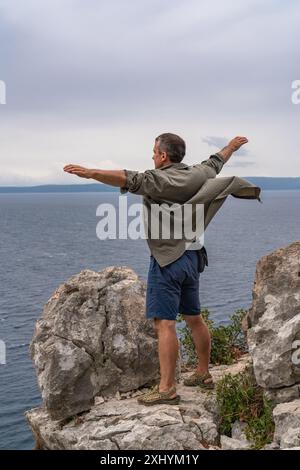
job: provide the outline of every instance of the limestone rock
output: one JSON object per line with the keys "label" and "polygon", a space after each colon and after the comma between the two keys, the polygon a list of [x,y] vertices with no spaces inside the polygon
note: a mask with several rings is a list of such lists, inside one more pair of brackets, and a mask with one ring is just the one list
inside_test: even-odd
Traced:
{"label": "limestone rock", "polygon": [[105,402],[105,399],[101,396],[96,396],[95,399],[94,403],[96,404],[94,405],[98,405],[101,404]]}
{"label": "limestone rock", "polygon": [[261,258],[257,264],[255,282],[253,292],[253,303],[248,315],[248,328],[247,336],[250,353],[252,357],[255,375],[258,384],[267,389],[288,387],[300,382],[300,361],[295,350],[295,345],[300,346],[300,278],[299,274],[300,242],[298,241],[285,248],[278,249],[270,254]]}
{"label": "limestone rock", "polygon": [[37,373],[39,385],[46,408],[53,419],[63,419],[92,408],[95,395],[113,395],[118,392],[126,392],[154,382],[157,378],[159,369],[158,364],[156,335],[151,322],[145,319],[145,286],[132,269],[125,267],[109,267],[100,272],[85,270],[71,278],[59,287],[44,307],[42,318],[37,322],[30,350]]}
{"label": "limestone rock", "polygon": [[[166,450],[185,450],[218,449],[219,441],[218,429],[219,417],[217,411],[216,391],[202,391],[197,387],[187,387],[180,383],[176,389],[181,398],[179,405],[159,405],[147,407],[138,404],[136,397],[147,391],[146,387],[138,393],[134,392],[131,396],[120,400],[114,397],[95,397],[95,403],[90,410],[68,420],[56,420],[52,418],[44,407],[34,409],[26,413],[31,428],[38,444],[38,448],[47,449],[55,449],[110,450],[114,449],[127,450],[149,449]],[[243,357],[238,364],[231,365],[226,368],[218,366],[211,369],[211,373],[216,381],[220,380],[226,373],[237,373],[247,366],[250,357]],[[183,379],[190,374],[183,374]]]}
{"label": "limestone rock", "polygon": [[232,426],[231,433],[231,438],[224,435],[222,435],[220,439],[222,450],[245,450],[250,449],[252,444],[247,438],[245,432],[247,424],[239,421],[235,421]]}
{"label": "limestone rock", "polygon": [[264,394],[267,399],[272,401],[275,404],[284,403],[292,401],[300,397],[300,384],[296,384],[294,385],[289,387],[285,387],[277,389],[268,389],[264,391]]}
{"label": "limestone rock", "polygon": [[135,398],[120,400],[113,398],[103,403],[94,406],[87,412],[68,421],[52,420],[45,408],[37,408],[25,413],[38,443],[39,448],[52,450],[59,449],[109,450],[113,449],[130,450],[148,449],[165,450],[200,450],[215,444],[218,436],[216,423],[213,416],[210,412],[210,400],[207,400],[207,393],[201,393],[195,386],[189,389],[180,384],[178,390],[182,398],[180,405],[159,405],[148,407],[138,404]]}
{"label": "limestone rock", "polygon": [[274,441],[280,444],[281,448],[291,447],[295,447],[300,445],[300,398],[291,402],[279,404],[274,408],[273,412],[273,416],[275,424]]}
{"label": "limestone rock", "polygon": [[264,446],[263,446],[261,450],[279,450],[280,448],[280,447],[277,442],[273,442],[269,444],[267,444]]}
{"label": "limestone rock", "polygon": [[221,440],[221,446],[222,450],[248,450],[251,448],[251,444],[247,441],[235,439],[229,437],[224,435],[221,435],[220,442]]}
{"label": "limestone rock", "polygon": [[235,421],[232,426],[231,431],[231,436],[234,440],[235,439],[243,441],[247,441],[247,436],[246,438],[245,430],[247,426],[246,423],[241,422],[239,421]]}
{"label": "limestone rock", "polygon": [[298,446],[299,448],[300,444],[300,427],[298,428],[291,428],[286,431],[281,437],[280,442],[280,447],[283,448],[293,448]]}

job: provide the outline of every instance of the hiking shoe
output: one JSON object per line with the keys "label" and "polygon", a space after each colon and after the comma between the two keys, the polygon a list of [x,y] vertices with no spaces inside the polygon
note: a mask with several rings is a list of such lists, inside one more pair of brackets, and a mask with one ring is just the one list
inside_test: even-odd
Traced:
{"label": "hiking shoe", "polygon": [[151,390],[145,394],[137,398],[138,403],[146,406],[150,406],[160,404],[166,404],[175,405],[179,404],[180,400],[180,396],[178,394],[174,397],[172,397],[176,391],[176,387],[172,387],[169,391],[165,392],[160,392],[159,390],[159,386],[157,385]]}
{"label": "hiking shoe", "polygon": [[[214,389],[215,385],[209,372],[204,374],[200,374],[196,372],[189,377],[184,380],[184,385],[187,386],[199,386],[204,389]],[[208,379],[212,379],[209,382],[204,382]]]}

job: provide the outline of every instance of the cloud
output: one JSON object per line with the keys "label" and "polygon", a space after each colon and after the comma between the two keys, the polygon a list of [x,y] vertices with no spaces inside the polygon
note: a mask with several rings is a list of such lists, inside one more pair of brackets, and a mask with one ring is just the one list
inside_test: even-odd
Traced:
{"label": "cloud", "polygon": [[[14,174],[15,165],[35,175],[38,184],[42,175],[34,172],[38,161],[51,173],[52,165],[73,154],[81,162],[95,162],[95,155],[101,154],[100,160],[110,160],[122,166],[141,169],[148,167],[153,138],[165,130],[181,134],[186,138],[191,162],[210,147],[222,148],[226,142],[220,136],[248,135],[250,144],[240,151],[240,156],[255,155],[255,172],[279,176],[300,172],[300,163],[295,158],[300,107],[291,104],[291,82],[300,78],[297,58],[299,54],[299,1],[247,0],[240,2],[229,0],[163,0],[87,0],[25,0],[0,0],[0,35],[1,48],[0,77],[7,85],[6,105],[0,107],[1,159],[8,161],[1,178]],[[283,169],[282,151],[288,143],[289,150]]]}
{"label": "cloud", "polygon": [[253,161],[240,161],[234,160],[228,164],[227,165],[228,168],[235,167],[240,167],[244,168],[247,167],[252,166],[256,163]]}
{"label": "cloud", "polygon": [[[249,0],[240,4],[227,0],[226,9],[223,1],[167,1],[113,0],[109,2],[58,0],[30,0],[23,2],[16,0],[2,1],[1,42],[4,46],[3,67],[7,75],[6,80],[10,87],[10,105],[17,110],[24,108],[42,111],[56,112],[73,111],[75,115],[80,108],[86,113],[94,113],[104,119],[115,118],[116,114],[123,116],[132,116],[137,110],[142,115],[153,114],[154,110],[166,107],[194,113],[196,107],[222,106],[230,101],[230,113],[246,106],[249,112],[268,106],[278,106],[280,96],[277,89],[276,101],[272,101],[276,89],[291,68],[291,53],[295,49],[293,34],[299,25],[288,3],[282,8],[277,1],[266,0],[264,4],[256,0]],[[276,45],[280,40],[281,60],[278,60]],[[252,35],[256,30],[255,41]]]}
{"label": "cloud", "polygon": [[[230,139],[223,137],[219,137],[212,136],[202,139],[203,142],[208,144],[209,146],[218,147],[216,148],[221,149],[223,148],[227,145],[230,140]],[[248,155],[248,154],[247,150],[243,147],[241,147],[236,153],[235,151],[235,155],[244,156]]]}

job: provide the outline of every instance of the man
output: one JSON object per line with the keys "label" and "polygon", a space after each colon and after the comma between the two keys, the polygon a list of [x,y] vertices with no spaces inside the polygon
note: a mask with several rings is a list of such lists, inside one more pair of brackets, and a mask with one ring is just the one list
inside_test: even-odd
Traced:
{"label": "man", "polygon": [[[158,347],[161,382],[149,392],[138,399],[139,403],[146,405],[153,405],[163,403],[178,404],[180,399],[176,392],[175,373],[178,354],[178,342],[176,332],[176,314],[181,313],[191,330],[198,357],[197,370],[185,381],[185,385],[192,386],[198,385],[204,388],[213,388],[214,384],[208,369],[210,356],[211,340],[208,329],[200,315],[199,286],[199,275],[207,261],[205,248],[197,249],[188,249],[184,239],[155,239],[150,236],[147,240],[151,253],[147,287],[146,306],[146,317],[154,320],[154,324],[158,337]],[[65,166],[64,171],[85,178],[91,178],[103,183],[119,187],[122,193],[129,192],[143,196],[144,205],[149,210],[153,204],[191,204],[194,209],[197,204],[204,204],[204,222],[205,228],[229,194],[242,198],[259,200],[260,189],[242,178],[235,177],[215,178],[235,151],[248,142],[246,137],[236,137],[224,148],[199,164],[188,166],[182,162],[185,155],[185,140],[174,134],[166,133],[156,137],[153,152],[153,158],[155,169],[142,172],[127,170],[106,170],[90,169],[71,164]]]}

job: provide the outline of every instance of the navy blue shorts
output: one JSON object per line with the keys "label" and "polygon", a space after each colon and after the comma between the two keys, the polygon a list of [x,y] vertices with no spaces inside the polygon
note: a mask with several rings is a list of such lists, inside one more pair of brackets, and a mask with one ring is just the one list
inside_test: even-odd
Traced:
{"label": "navy blue shorts", "polygon": [[164,267],[160,267],[155,258],[151,255],[148,276],[146,298],[146,317],[169,320],[176,320],[178,313],[189,315],[199,315],[201,311],[199,293],[199,278],[200,276],[197,251],[193,250],[187,250],[180,258]]}

